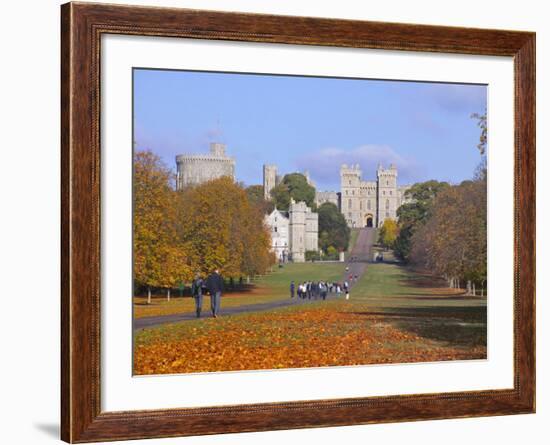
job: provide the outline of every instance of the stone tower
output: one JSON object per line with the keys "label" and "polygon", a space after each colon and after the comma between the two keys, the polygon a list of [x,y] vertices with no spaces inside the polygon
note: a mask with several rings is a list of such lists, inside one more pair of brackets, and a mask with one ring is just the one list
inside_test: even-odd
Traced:
{"label": "stone tower", "polygon": [[296,203],[292,198],[289,209],[289,241],[291,252],[293,262],[305,262],[306,242],[306,214],[309,210],[305,202],[300,202]]}
{"label": "stone tower", "polygon": [[179,190],[191,185],[198,185],[208,181],[222,177],[227,176],[233,179],[235,178],[235,161],[233,158],[226,156],[225,152],[226,146],[220,143],[210,143],[210,154],[184,154],[176,156],[177,174],[176,187]]}
{"label": "stone tower", "polygon": [[361,171],[359,165],[352,165],[348,167],[345,163],[340,168],[341,184],[341,211],[345,218],[349,227],[362,227],[361,220],[362,213],[360,208],[361,206]]}
{"label": "stone tower", "polygon": [[400,197],[397,186],[397,169],[392,163],[389,168],[385,169],[379,164],[377,171],[378,195],[377,218],[377,225],[380,226],[383,224],[384,220],[389,218],[393,219],[397,219],[396,211],[400,204]]}
{"label": "stone tower", "polygon": [[263,165],[263,176],[264,198],[267,200],[271,199],[270,191],[277,185],[277,165]]}

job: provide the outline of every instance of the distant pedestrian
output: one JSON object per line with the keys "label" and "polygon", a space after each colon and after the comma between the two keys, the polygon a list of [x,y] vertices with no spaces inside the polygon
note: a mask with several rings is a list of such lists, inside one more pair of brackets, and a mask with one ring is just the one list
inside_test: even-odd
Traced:
{"label": "distant pedestrian", "polygon": [[223,289],[223,280],[217,268],[214,272],[209,275],[206,282],[206,286],[210,294],[212,315],[215,319],[218,316],[221,304],[221,297]]}
{"label": "distant pedestrian", "polygon": [[294,281],[291,281],[290,286],[290,297],[293,298],[294,298],[295,292],[295,285]]}
{"label": "distant pedestrian", "polygon": [[199,273],[197,273],[192,283],[191,290],[192,295],[195,301],[196,313],[196,318],[200,318],[201,314],[203,298],[203,292],[204,282]]}
{"label": "distant pedestrian", "polygon": [[346,280],[343,285],[346,300],[350,299],[349,298],[349,284]]}
{"label": "distant pedestrian", "polygon": [[326,283],[321,282],[320,284],[321,296],[323,300],[326,300],[328,287]]}

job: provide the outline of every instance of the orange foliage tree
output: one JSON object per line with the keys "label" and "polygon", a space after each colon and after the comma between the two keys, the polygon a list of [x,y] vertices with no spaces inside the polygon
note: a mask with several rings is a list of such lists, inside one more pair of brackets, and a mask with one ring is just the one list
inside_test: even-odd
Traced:
{"label": "orange foliage tree", "polygon": [[245,190],[228,177],[222,177],[194,187],[189,187],[181,192],[179,203],[179,219],[182,236],[189,248],[190,262],[198,273],[206,274],[218,268],[224,276],[232,277],[264,273],[274,261],[270,248],[271,242],[269,233],[263,222],[263,213],[260,207],[252,204]]}
{"label": "orange foliage tree", "polygon": [[169,169],[165,167],[158,156],[149,151],[137,151],[134,157],[134,174],[133,189],[134,205],[133,216],[134,278],[136,282],[147,287],[148,291],[148,303],[151,299],[151,287],[163,287],[169,289],[178,282],[190,278],[190,270],[186,256],[186,247],[178,236],[177,227],[178,223],[175,209],[176,197],[172,185],[172,174]]}
{"label": "orange foliage tree", "polygon": [[149,304],[151,300],[151,288],[165,288],[170,299],[170,290],[182,282],[189,282],[195,273],[205,275],[218,268],[225,277],[251,276],[264,273],[276,261],[271,249],[270,233],[264,223],[264,207],[251,198],[243,186],[235,183],[230,177],[224,177],[178,191],[173,190],[173,174],[162,162],[158,156],[149,151],[137,151],[134,158],[134,278],[136,283],[147,287]]}

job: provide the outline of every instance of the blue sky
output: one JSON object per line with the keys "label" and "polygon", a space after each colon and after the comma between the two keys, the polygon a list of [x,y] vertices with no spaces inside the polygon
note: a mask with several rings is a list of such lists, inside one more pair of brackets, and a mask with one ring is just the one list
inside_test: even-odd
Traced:
{"label": "blue sky", "polygon": [[277,164],[281,174],[308,169],[319,190],[339,190],[339,168],[342,163],[361,164],[364,180],[375,179],[375,170],[379,162],[386,166],[392,162],[397,165],[400,184],[436,179],[456,182],[471,178],[480,158],[477,148],[479,129],[470,115],[475,112],[483,113],[486,108],[486,86],[473,85],[330,78],[262,75],[135,69],[134,74],[134,139],[137,149],[149,149],[161,156],[165,163],[175,170],[175,155],[185,153],[207,153],[210,141],[227,143],[227,154],[235,158],[237,179],[248,185],[262,183],[262,164]]}

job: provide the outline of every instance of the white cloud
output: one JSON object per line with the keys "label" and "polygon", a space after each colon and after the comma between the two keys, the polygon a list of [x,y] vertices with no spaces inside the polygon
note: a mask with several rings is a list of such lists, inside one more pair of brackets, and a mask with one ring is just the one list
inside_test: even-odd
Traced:
{"label": "white cloud", "polygon": [[296,161],[297,167],[301,170],[308,170],[313,180],[317,181],[319,186],[326,184],[335,184],[339,183],[339,171],[342,164],[352,165],[353,164],[359,164],[362,171],[362,176],[364,180],[374,180],[379,162],[386,168],[391,164],[395,164],[398,170],[399,182],[404,183],[412,179],[418,175],[416,163],[411,159],[406,158],[400,155],[390,147],[385,145],[363,145],[352,149],[330,148],[326,148],[300,156]]}

